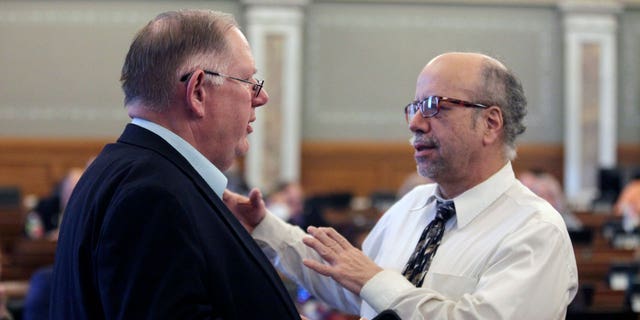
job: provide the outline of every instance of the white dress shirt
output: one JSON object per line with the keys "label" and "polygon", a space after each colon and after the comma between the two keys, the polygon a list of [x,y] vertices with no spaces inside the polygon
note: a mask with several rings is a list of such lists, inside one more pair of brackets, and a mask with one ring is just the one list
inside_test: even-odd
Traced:
{"label": "white dress shirt", "polygon": [[363,245],[363,252],[384,269],[365,284],[359,297],[343,289],[331,279],[315,273],[302,265],[301,259],[311,257],[321,259],[300,241],[306,235],[298,228],[289,226],[269,214],[254,231],[253,235],[277,268],[303,285],[313,294],[331,304],[348,312],[359,313],[369,320],[384,309],[394,309],[402,319],[564,319],[568,305],[576,294],[578,283],[576,262],[566,227],[559,213],[549,204],[531,192],[516,179],[509,162],[504,167],[487,180],[453,199],[457,215],[447,222],[443,238],[421,288],[414,287],[401,273],[423,230],[435,215],[436,184],[423,185],[415,188],[390,208],[371,231]]}

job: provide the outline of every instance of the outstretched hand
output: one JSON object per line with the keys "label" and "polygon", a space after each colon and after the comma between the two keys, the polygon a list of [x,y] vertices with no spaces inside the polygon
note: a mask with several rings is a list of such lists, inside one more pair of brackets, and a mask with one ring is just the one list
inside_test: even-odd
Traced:
{"label": "outstretched hand", "polygon": [[230,210],[242,224],[249,233],[252,233],[256,226],[260,223],[267,213],[266,207],[261,192],[256,187],[249,192],[249,197],[233,192],[227,189],[224,192],[222,199],[223,201]]}
{"label": "outstretched hand", "polygon": [[345,238],[332,228],[323,228],[309,227],[307,230],[312,237],[306,237],[302,240],[306,245],[316,251],[328,264],[324,264],[315,260],[307,259],[303,260],[304,265],[321,274],[332,278],[350,291],[358,295],[365,283],[383,269],[378,266],[360,250],[351,245]]}

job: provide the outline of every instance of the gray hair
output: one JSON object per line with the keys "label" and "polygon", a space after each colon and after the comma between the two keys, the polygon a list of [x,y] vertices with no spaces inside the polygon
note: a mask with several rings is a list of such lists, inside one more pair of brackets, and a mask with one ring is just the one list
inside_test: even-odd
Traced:
{"label": "gray hair", "polygon": [[505,155],[509,160],[513,160],[516,155],[516,137],[524,132],[526,128],[523,122],[524,117],[527,113],[526,107],[527,103],[523,88],[521,83],[514,73],[495,60],[487,59],[483,64],[481,74],[481,88],[479,88],[477,100],[484,104],[497,106],[502,110],[504,125],[504,131]]}
{"label": "gray hair", "polygon": [[126,56],[120,79],[125,96],[125,105],[135,102],[140,102],[147,108],[157,111],[165,110],[170,106],[172,97],[178,85],[182,85],[179,79],[182,75],[192,71],[196,68],[212,68],[219,72],[224,72],[228,63],[228,45],[224,35],[228,30],[239,26],[231,14],[208,10],[182,10],[161,13],[140,30],[134,39]]}

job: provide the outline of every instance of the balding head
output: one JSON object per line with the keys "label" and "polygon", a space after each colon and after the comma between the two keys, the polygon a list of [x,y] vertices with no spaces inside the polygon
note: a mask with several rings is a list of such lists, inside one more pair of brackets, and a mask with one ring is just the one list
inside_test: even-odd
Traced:
{"label": "balding head", "polygon": [[[442,54],[431,60],[422,70],[419,78],[417,92],[424,90],[430,90],[436,92],[440,95],[460,98],[471,97],[477,92],[477,86],[480,80],[481,69],[484,61],[488,59],[486,56],[474,53],[463,53],[456,52]],[[466,96],[461,96],[458,91],[464,92]]]}
{"label": "balding head", "polygon": [[467,100],[489,106],[496,105],[502,110],[504,125],[504,133],[503,137],[506,157],[510,159],[515,158],[515,140],[518,135],[524,132],[525,128],[522,122],[526,112],[526,100],[522,86],[519,81],[503,63],[489,56],[479,53],[452,52],[442,54],[434,58],[423,68],[418,79],[416,91],[416,99],[418,100],[430,95],[438,95]]}

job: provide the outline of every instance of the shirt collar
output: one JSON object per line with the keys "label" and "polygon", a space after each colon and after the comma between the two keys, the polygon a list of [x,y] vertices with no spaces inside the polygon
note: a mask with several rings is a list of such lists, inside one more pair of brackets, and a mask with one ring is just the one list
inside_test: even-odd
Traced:
{"label": "shirt collar", "polygon": [[205,181],[217,195],[221,198],[223,193],[226,188],[228,181],[224,174],[203,155],[189,143],[171,131],[157,124],[147,120],[139,118],[133,118],[132,123],[148,130],[154,133],[162,138],[181,154]]}
{"label": "shirt collar", "polygon": [[457,197],[453,199],[456,207],[456,213],[458,217],[458,227],[462,228],[488,207],[511,187],[516,180],[512,167],[510,162],[507,162],[502,168],[485,181],[466,191]]}
{"label": "shirt collar", "polygon": [[[511,186],[516,180],[512,167],[509,161],[503,167],[489,178],[472,188],[466,191],[453,199],[456,210],[456,214],[457,224],[460,229],[471,221],[482,212]],[[428,197],[425,206],[430,204],[436,200],[447,201],[438,194],[438,187],[432,189],[432,193]]]}

